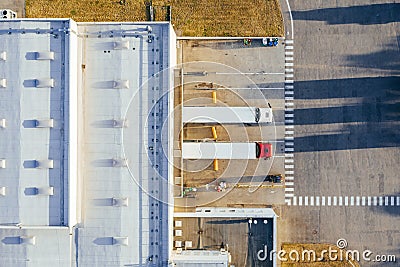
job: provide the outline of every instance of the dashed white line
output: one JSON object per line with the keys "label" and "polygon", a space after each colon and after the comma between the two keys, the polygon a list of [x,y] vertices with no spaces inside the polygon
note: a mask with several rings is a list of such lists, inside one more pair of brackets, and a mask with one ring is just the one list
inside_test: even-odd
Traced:
{"label": "dashed white line", "polygon": [[289,50],[293,50],[293,46],[285,46],[285,49]]}

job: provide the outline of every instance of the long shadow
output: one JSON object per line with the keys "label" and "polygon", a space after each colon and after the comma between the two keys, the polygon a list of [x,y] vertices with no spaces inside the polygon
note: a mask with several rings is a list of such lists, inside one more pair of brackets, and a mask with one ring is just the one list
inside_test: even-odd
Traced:
{"label": "long shadow", "polygon": [[[309,127],[303,136],[297,137],[295,151],[302,152],[340,150],[385,147],[398,147],[400,143],[400,129],[398,125],[400,121],[400,77],[394,76],[389,77],[337,79],[317,81],[306,81],[296,82],[295,99],[319,100],[330,99],[336,103],[331,107],[327,106],[314,108],[295,109],[295,125],[305,125]],[[351,104],[345,104],[339,98],[344,98]],[[317,126],[324,124],[332,124],[333,127],[323,126]]]}
{"label": "long shadow", "polygon": [[329,24],[357,24],[364,25],[383,24],[400,21],[400,3],[386,3],[384,4],[375,4],[355,6],[346,7],[328,8],[310,10],[300,11],[293,11],[292,14],[294,20],[304,20],[325,21]]}
{"label": "long shadow", "polygon": [[[400,56],[399,49],[397,43],[392,42],[392,43],[388,45],[383,49],[379,51],[366,54],[356,55],[349,55],[345,58],[348,62],[347,66],[355,67],[370,68],[374,68],[388,70],[392,70],[393,73],[400,74]],[[399,39],[399,37],[396,38]]]}

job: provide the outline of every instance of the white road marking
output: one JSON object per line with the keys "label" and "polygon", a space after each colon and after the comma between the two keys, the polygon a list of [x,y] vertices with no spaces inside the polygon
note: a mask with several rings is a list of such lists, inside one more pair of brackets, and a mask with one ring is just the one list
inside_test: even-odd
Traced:
{"label": "white road marking", "polygon": [[319,206],[320,204],[320,198],[318,195],[316,198],[316,206]]}
{"label": "white road marking", "polygon": [[[216,75],[283,75],[286,73],[273,73],[261,72],[247,73],[237,72],[238,73],[231,72],[233,73],[227,72],[215,72]],[[208,73],[211,74],[213,73]]]}
{"label": "white road marking", "polygon": [[287,136],[286,135],[285,140],[293,141],[294,139],[294,137],[292,136]]}
{"label": "white road marking", "polygon": [[350,198],[350,206],[354,206],[354,198],[352,195]]}
{"label": "white road marking", "polygon": [[285,123],[289,124],[293,124],[294,122],[294,120],[285,120]]}
{"label": "white road marking", "polygon": [[349,205],[348,196],[346,196],[345,199],[344,203],[345,201],[345,206],[348,206]]}
{"label": "white road marking", "polygon": [[285,85],[284,88],[287,89],[294,89],[294,86],[292,85]]}
{"label": "white road marking", "polygon": [[383,198],[381,195],[379,198],[379,206],[382,206],[383,204]]}
{"label": "white road marking", "polygon": [[285,40],[285,43],[288,44],[293,44],[294,41],[292,40]]}
{"label": "white road marking", "polygon": [[285,174],[294,175],[294,171],[285,171]]}
{"label": "white road marking", "polygon": [[285,65],[285,67],[293,67],[294,66],[293,62],[286,62]]}
{"label": "white road marking", "polygon": [[361,205],[364,206],[366,205],[366,199],[364,195],[362,198],[362,199],[361,203],[362,201]]}
{"label": "white road marking", "polygon": [[286,176],[285,179],[285,181],[294,181],[294,177],[292,176]]}
{"label": "white road marking", "polygon": [[314,196],[310,196],[310,206],[314,206]]}
{"label": "white road marking", "polygon": [[292,91],[285,91],[285,95],[294,95],[294,92]]}
{"label": "white road marking", "polygon": [[321,206],[325,206],[325,196],[322,196],[321,199]]}
{"label": "white road marking", "polygon": [[289,135],[293,135],[294,133],[294,131],[285,131],[285,134]]}
{"label": "white road marking", "polygon": [[285,188],[285,192],[294,192],[294,188],[290,188],[289,186],[289,188]]}
{"label": "white road marking", "polygon": [[294,59],[294,57],[285,57],[285,61],[293,61]]}
{"label": "white road marking", "polygon": [[292,112],[295,110],[292,108],[285,108],[285,112]]}
{"label": "white road marking", "polygon": [[284,162],[287,163],[293,163],[294,161],[294,159],[285,159]]}
{"label": "white road marking", "polygon": [[286,68],[285,71],[286,73],[290,73],[288,72],[293,73],[294,72],[293,68]]}
{"label": "white road marking", "polygon": [[285,185],[288,186],[294,186],[294,182],[285,181]]}
{"label": "white road marking", "polygon": [[294,106],[294,103],[292,102],[287,102],[286,101],[285,106]]}
{"label": "white road marking", "polygon": [[285,145],[290,146],[294,146],[294,142],[286,142]]}
{"label": "white road marking", "polygon": [[337,198],[335,195],[333,198],[333,206],[337,206]]}
{"label": "white road marking", "polygon": [[285,80],[285,83],[288,83],[293,84],[294,82],[294,80]]}
{"label": "white road marking", "polygon": [[297,198],[295,197],[293,197],[293,205],[296,206],[297,204]]}
{"label": "white road marking", "polygon": [[293,46],[285,46],[285,49],[288,50],[293,50]]}
{"label": "white road marking", "polygon": [[358,195],[356,198],[356,206],[360,206],[360,198]]}
{"label": "white road marking", "polygon": [[298,205],[301,206],[302,206],[302,196],[299,196],[298,199]]}
{"label": "white road marking", "polygon": [[294,156],[294,154],[290,153],[285,153],[285,157],[288,158],[293,158]]}
{"label": "white road marking", "polygon": [[285,165],[285,169],[294,169],[294,165]]}

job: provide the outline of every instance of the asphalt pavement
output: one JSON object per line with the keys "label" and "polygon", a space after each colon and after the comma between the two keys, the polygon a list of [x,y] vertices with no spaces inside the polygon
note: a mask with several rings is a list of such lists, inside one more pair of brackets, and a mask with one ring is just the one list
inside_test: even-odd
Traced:
{"label": "asphalt pavement", "polygon": [[[338,238],[346,238],[350,249],[370,249],[375,254],[394,254],[400,260],[400,226],[398,222],[400,211],[400,185],[399,180],[400,134],[400,3],[396,1],[324,0],[316,1],[289,0],[294,26],[294,89],[295,109],[294,113],[295,189],[291,205],[282,209],[279,234],[280,242],[321,242],[335,243]],[[361,266],[398,266],[398,263],[380,263],[372,262],[361,262]],[[286,29],[290,29],[290,21],[285,14]]]}

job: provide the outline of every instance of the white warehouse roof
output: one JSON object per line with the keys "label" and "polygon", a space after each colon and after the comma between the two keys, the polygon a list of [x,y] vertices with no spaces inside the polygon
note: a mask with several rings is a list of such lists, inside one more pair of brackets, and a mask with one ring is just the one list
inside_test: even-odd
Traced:
{"label": "white warehouse roof", "polygon": [[[172,118],[168,118],[173,97],[169,92],[172,83],[170,67],[175,66],[175,34],[170,23],[76,23],[72,20],[56,19],[19,19],[0,22],[0,81],[4,80],[0,87],[0,138],[7,141],[0,143],[0,187],[5,193],[0,195],[0,266],[150,266],[167,266],[168,254],[171,249],[168,233],[172,219],[172,208],[168,182],[173,170],[166,157],[172,157],[172,148],[168,145],[172,137]],[[54,247],[59,247],[59,251],[49,251]]]}

